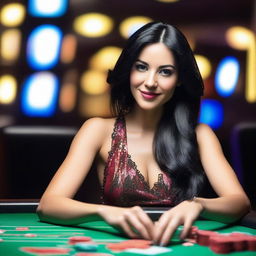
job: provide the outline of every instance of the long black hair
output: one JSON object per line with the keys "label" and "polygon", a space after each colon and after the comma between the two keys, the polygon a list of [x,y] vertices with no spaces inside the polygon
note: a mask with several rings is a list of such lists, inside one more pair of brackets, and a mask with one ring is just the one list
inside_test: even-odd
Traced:
{"label": "long black hair", "polygon": [[128,40],[113,70],[109,72],[107,80],[111,87],[111,105],[115,115],[123,115],[129,113],[133,108],[135,101],[130,90],[130,73],[133,65],[144,47],[151,44],[162,42],[171,50],[174,55],[178,71],[178,84],[172,97],[164,106],[164,110],[156,131],[154,138],[153,148],[155,158],[161,170],[167,172],[170,176],[172,180],[172,191],[174,196],[175,204],[198,195],[203,185],[204,179],[204,174],[199,155],[195,129],[198,123],[198,119],[200,104],[200,99],[203,94],[203,82],[192,51],[184,35],[174,26],[158,22],[152,22],[147,24],[135,32]]}

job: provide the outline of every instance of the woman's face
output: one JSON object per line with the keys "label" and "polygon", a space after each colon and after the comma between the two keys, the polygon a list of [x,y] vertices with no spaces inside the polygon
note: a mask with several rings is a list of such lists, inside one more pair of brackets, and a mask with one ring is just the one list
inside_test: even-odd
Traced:
{"label": "woman's face", "polygon": [[166,102],[170,100],[174,92],[177,83],[178,77],[178,73],[173,53],[162,43],[156,43],[147,46],[143,49],[137,59],[132,68],[130,76],[130,84],[131,92],[133,96],[139,107],[146,110],[150,110],[158,108],[163,106]]}

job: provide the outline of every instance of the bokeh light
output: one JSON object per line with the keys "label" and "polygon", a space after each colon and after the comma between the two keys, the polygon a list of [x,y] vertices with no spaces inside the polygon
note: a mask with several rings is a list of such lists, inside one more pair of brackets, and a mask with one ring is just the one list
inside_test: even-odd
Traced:
{"label": "bokeh light", "polygon": [[37,70],[43,70],[48,69],[54,67],[57,63],[59,59],[60,48],[61,44],[62,37],[62,33],[58,26],[45,24],[46,25],[41,25],[35,28],[31,33],[28,39],[27,48],[27,61],[31,67]]}
{"label": "bokeh light", "polygon": [[199,120],[200,123],[204,123],[210,126],[211,128],[216,129],[221,127],[223,123],[224,117],[224,113],[223,106],[219,101],[211,99],[204,99],[203,101],[202,99],[201,106]]}
{"label": "bokeh light", "polygon": [[0,103],[3,104],[9,104],[13,102],[16,96],[17,90],[17,82],[14,76],[8,74],[0,76]]}
{"label": "bokeh light", "polygon": [[57,98],[59,89],[59,82],[57,77],[53,73],[49,72],[39,72],[31,75],[27,78],[22,89],[21,100],[21,105],[22,111],[25,115],[33,117],[47,117],[52,115],[55,113],[56,109]]}
{"label": "bokeh light", "polygon": [[99,70],[106,71],[113,68],[117,60],[121,53],[122,49],[118,47],[110,46],[108,46],[101,49],[95,54],[91,57],[89,64],[91,69],[95,69]]}
{"label": "bokeh light", "polygon": [[9,3],[11,4],[6,4],[2,9],[0,13],[0,22],[4,25],[8,27],[13,27],[18,26],[22,24],[25,18],[26,11],[24,6],[22,4],[18,3]]}
{"label": "bokeh light", "polygon": [[135,17],[130,17],[124,20],[120,25],[119,30],[121,35],[125,38],[127,38],[131,36],[134,32],[147,23],[151,22],[152,20],[151,18],[143,16],[133,16]]}
{"label": "bokeh light", "polygon": [[109,17],[106,15],[98,13],[89,13],[77,17],[75,18],[73,26],[75,31],[79,34],[83,36],[90,37],[99,37],[107,35],[112,30],[113,26],[113,20]]}
{"label": "bokeh light", "polygon": [[222,60],[219,64],[216,71],[215,80],[215,86],[217,93],[223,97],[227,97],[231,96],[234,92],[238,82],[239,75],[239,71],[240,69],[238,60],[234,57],[230,56],[223,58]]}
{"label": "bokeh light", "polygon": [[70,63],[74,60],[77,47],[77,40],[75,36],[71,34],[68,34],[64,36],[62,41],[61,54],[60,58],[63,63],[68,64],[66,63]]}
{"label": "bokeh light", "polygon": [[252,31],[244,27],[238,26],[234,26],[236,27],[232,27],[226,31],[226,39],[229,45],[234,48],[240,50],[244,50],[248,49],[248,48],[251,43],[253,39],[254,35]]}
{"label": "bokeh light", "polygon": [[21,36],[22,38],[21,31],[18,29],[7,29],[2,33],[1,44],[1,57],[6,61],[11,62],[17,60],[20,53],[21,41]]}
{"label": "bokeh light", "polygon": [[29,0],[28,5],[28,11],[30,15],[37,17],[58,17],[62,16],[66,12],[68,4],[68,0]]}
{"label": "bokeh light", "polygon": [[202,77],[204,79],[208,78],[211,73],[212,68],[211,65],[210,61],[205,56],[199,55],[195,55],[195,58],[199,69]]}
{"label": "bokeh light", "polygon": [[107,91],[108,90],[108,86],[106,83],[106,73],[101,71],[95,70],[89,70],[85,72],[84,72],[81,77],[81,87],[83,91],[87,94],[92,95],[96,95],[101,94]]}

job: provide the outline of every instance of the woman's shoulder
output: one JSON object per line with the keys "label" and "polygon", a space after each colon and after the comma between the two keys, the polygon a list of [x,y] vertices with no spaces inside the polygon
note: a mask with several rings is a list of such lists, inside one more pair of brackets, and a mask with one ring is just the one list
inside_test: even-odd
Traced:
{"label": "woman's shoulder", "polygon": [[81,128],[82,132],[83,130],[85,131],[92,130],[94,133],[98,133],[100,135],[104,134],[109,133],[110,130],[112,130],[115,122],[116,118],[110,118],[96,117],[92,117],[94,118],[90,118],[85,121]]}
{"label": "woman's shoulder", "polygon": [[196,134],[198,135],[202,135],[206,133],[213,132],[213,131],[209,125],[203,123],[199,123],[196,127]]}
{"label": "woman's shoulder", "polygon": [[196,129],[196,133],[197,139],[200,145],[201,144],[209,144],[206,142],[211,142],[211,143],[215,141],[215,142],[218,141],[216,134],[214,132],[210,126],[206,124],[202,123],[201,123],[197,125]]}

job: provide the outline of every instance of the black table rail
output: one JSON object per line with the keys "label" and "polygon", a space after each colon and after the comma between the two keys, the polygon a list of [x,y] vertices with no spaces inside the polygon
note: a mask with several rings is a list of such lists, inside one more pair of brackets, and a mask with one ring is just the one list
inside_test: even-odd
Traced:
{"label": "black table rail", "polygon": [[[0,213],[31,213],[35,212],[37,207],[39,203],[39,199],[14,200],[16,199],[0,199]],[[248,213],[237,222],[238,225],[245,226],[247,227],[256,229],[256,210],[252,210]],[[163,213],[169,209],[168,207],[143,207],[144,211],[149,215],[152,220],[157,220]]]}

